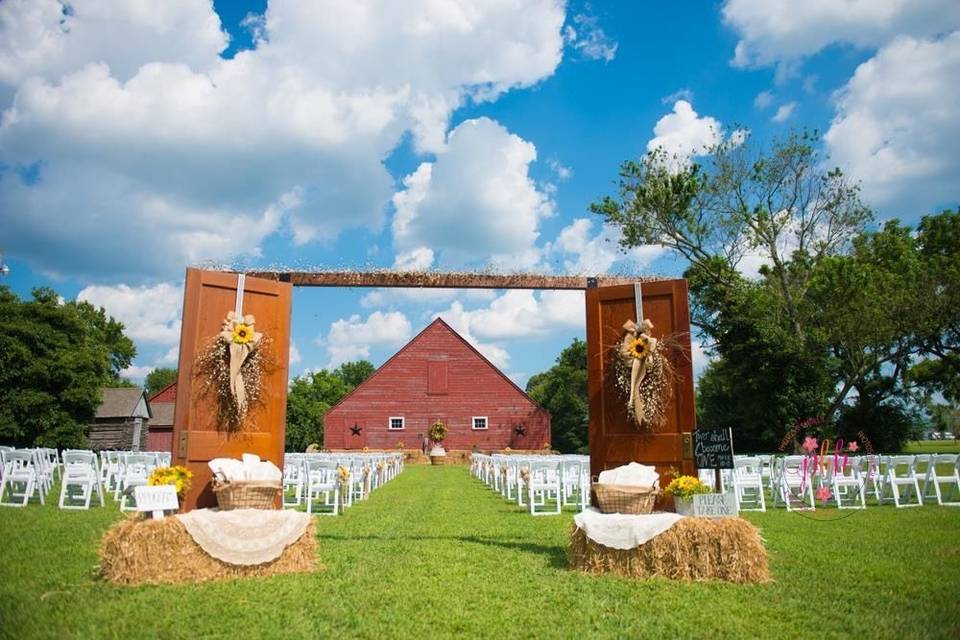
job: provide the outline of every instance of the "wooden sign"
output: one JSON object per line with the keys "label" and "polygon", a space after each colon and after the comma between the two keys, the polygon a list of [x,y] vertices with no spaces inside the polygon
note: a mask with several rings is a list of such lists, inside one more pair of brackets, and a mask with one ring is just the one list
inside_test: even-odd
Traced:
{"label": "wooden sign", "polygon": [[698,494],[693,496],[693,516],[698,517],[718,518],[721,517],[738,517],[738,506],[735,494],[731,493],[712,493],[710,494]]}
{"label": "wooden sign", "polygon": [[134,488],[134,493],[137,511],[146,512],[152,512],[153,518],[158,519],[162,518],[165,510],[179,510],[179,503],[175,486],[171,485],[160,485],[158,486],[138,486]]}
{"label": "wooden sign", "polygon": [[732,429],[725,429],[703,430],[699,429],[693,432],[694,440],[694,455],[697,468],[704,469],[734,469]]}

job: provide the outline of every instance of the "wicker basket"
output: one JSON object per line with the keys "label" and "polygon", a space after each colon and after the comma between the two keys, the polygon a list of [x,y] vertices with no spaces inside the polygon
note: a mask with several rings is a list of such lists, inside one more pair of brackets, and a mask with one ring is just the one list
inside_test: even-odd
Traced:
{"label": "wicker basket", "polygon": [[276,509],[276,500],[283,490],[280,482],[253,481],[240,481],[230,482],[214,477],[213,482],[213,490],[216,496],[220,510],[247,509],[260,509],[271,510]]}
{"label": "wicker basket", "polygon": [[659,490],[653,487],[645,487],[621,485],[593,483],[593,489],[598,509],[603,513],[638,514],[648,514],[653,510],[654,504],[659,494]]}

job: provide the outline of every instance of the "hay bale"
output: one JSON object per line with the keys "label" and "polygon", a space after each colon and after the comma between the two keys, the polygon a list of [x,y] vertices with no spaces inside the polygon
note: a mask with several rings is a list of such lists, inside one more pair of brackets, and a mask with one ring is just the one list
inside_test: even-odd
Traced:
{"label": "hay bale", "polygon": [[758,528],[741,518],[722,518],[716,519],[687,517],[679,521],[668,530],[635,549],[623,550],[607,547],[589,539],[584,532],[574,525],[568,552],[570,566],[575,569],[597,574],[611,573],[632,578],[662,577],[677,580],[702,580],[715,579],[738,583],[764,583],[770,580],[766,552]]}
{"label": "hay bale", "polygon": [[130,585],[186,583],[312,571],[316,564],[317,541],[315,525],[312,520],[303,535],[293,544],[287,547],[279,557],[268,563],[250,566],[239,566],[225,563],[210,556],[196,543],[176,517],[169,517],[158,520],[146,519],[135,516],[111,526],[103,537],[100,548],[101,574],[110,583]]}

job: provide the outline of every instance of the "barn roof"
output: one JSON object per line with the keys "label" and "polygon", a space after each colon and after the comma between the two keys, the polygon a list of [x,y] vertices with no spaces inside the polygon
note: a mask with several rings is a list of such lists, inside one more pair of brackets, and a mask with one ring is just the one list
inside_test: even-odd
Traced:
{"label": "barn roof", "polygon": [[[128,418],[132,417],[140,402],[145,399],[145,391],[138,387],[130,387],[126,388],[101,388],[102,399],[101,403],[97,409],[95,419],[120,418]],[[147,413],[152,416],[147,402]]]}
{"label": "barn roof", "polygon": [[150,404],[151,414],[150,427],[173,426],[174,422],[175,407],[175,403],[169,402],[155,402]]}
{"label": "barn roof", "polygon": [[172,395],[175,399],[176,395],[177,378],[174,381],[152,394],[148,399],[148,400],[152,402],[156,398],[168,393],[172,391]]}
{"label": "barn roof", "polygon": [[434,326],[441,326],[458,339],[482,361],[513,387],[524,397],[535,406],[542,409],[540,405],[495,365],[440,317],[439,316],[392,356],[368,378],[358,385],[328,410],[328,414],[334,411],[371,380],[373,379],[395,359],[413,345]]}

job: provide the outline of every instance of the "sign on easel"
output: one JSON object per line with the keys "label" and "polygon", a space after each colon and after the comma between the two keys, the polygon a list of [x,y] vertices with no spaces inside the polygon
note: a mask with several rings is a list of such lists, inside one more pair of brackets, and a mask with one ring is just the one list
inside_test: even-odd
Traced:
{"label": "sign on easel", "polygon": [[142,512],[151,512],[154,519],[163,519],[165,510],[179,510],[179,503],[175,485],[160,485],[158,486],[138,486],[133,489],[136,503],[136,510]]}
{"label": "sign on easel", "polygon": [[706,469],[734,469],[734,461],[732,428],[707,430],[698,429],[693,432],[694,442],[694,455],[697,468]]}
{"label": "sign on easel", "polygon": [[721,493],[699,494],[693,496],[693,516],[698,517],[716,518],[723,517],[738,517],[738,506],[736,496],[732,493],[727,493]]}

